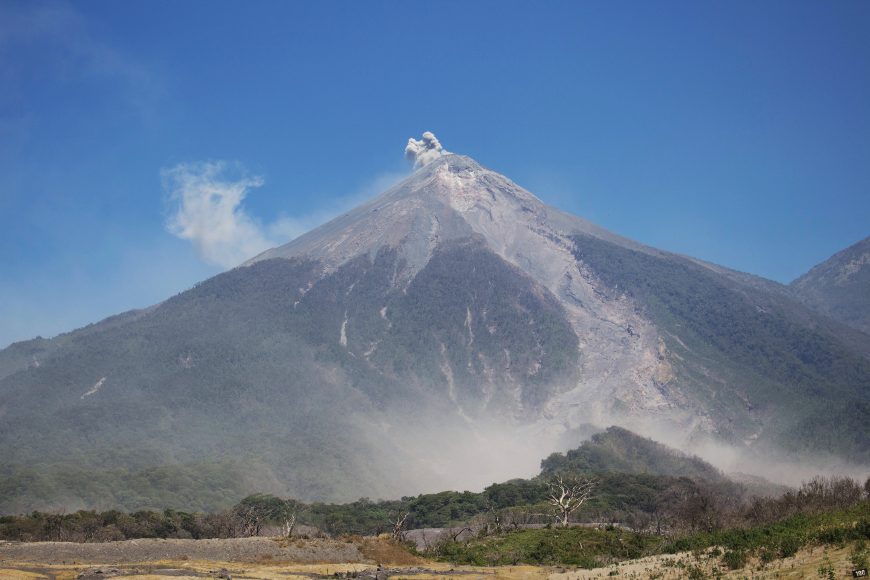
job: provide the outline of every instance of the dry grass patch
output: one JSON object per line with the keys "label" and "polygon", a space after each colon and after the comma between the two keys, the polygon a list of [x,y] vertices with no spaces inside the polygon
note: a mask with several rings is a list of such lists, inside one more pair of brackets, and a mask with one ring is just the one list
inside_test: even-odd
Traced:
{"label": "dry grass patch", "polygon": [[403,545],[391,539],[377,538],[360,538],[354,541],[358,542],[359,548],[365,559],[385,565],[398,566],[413,566],[426,564],[427,561],[413,554]]}
{"label": "dry grass patch", "polygon": [[836,578],[851,577],[850,547],[834,548],[816,546],[799,550],[795,556],[778,560],[765,564],[758,558],[749,558],[744,568],[730,570],[722,563],[722,559],[709,553],[685,552],[677,554],[652,556],[600,568],[568,570],[550,573],[549,580],[580,580],[610,578],[673,580],[691,578],[778,579],[825,578],[819,571],[830,569]]}

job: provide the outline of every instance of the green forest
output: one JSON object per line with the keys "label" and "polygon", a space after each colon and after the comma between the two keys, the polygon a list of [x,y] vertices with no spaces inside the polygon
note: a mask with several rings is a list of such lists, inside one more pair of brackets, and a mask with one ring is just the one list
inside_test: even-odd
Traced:
{"label": "green forest", "polygon": [[[289,538],[387,536],[410,553],[447,562],[479,566],[530,564],[590,568],[657,554],[695,553],[718,559],[721,569],[742,568],[750,557],[766,562],[790,556],[806,545],[853,546],[852,563],[866,565],[870,525],[870,478],[864,484],[846,477],[815,478],[796,489],[784,489],[770,496],[754,495],[699,458],[682,453],[618,427],[611,427],[566,453],[554,453],[543,460],[540,475],[531,479],[518,479],[492,485],[480,492],[447,491],[388,501],[359,500],[341,504],[302,501],[259,493],[242,498],[230,509],[213,512],[159,510],[52,513],[37,512],[0,517],[0,540],[98,542],[142,538],[233,538],[263,535]],[[578,482],[592,491],[561,524],[554,493]]]}

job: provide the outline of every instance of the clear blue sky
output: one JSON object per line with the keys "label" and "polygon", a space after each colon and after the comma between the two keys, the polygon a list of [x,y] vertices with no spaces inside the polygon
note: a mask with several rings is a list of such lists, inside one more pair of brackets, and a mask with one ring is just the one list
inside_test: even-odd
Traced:
{"label": "clear blue sky", "polygon": [[870,6],[867,0],[754,2],[226,2],[92,1],[67,4],[0,0],[0,345],[36,335],[50,336],[126,309],[152,304],[222,270],[168,224],[174,214],[172,168],[200,177],[206,162],[227,161],[223,185],[246,176],[251,187],[238,212],[263,240],[277,241],[331,215],[407,169],[401,156],[406,139],[431,129],[448,148],[504,173],[550,203],[641,242],[787,282],[820,260],[870,234]]}

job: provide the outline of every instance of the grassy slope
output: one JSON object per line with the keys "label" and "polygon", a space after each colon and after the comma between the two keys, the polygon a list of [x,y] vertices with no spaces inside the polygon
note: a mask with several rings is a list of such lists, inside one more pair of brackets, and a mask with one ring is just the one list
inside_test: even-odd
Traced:
{"label": "grassy slope", "polygon": [[640,534],[618,529],[566,528],[521,530],[500,535],[475,538],[466,542],[447,542],[438,547],[436,553],[440,559],[461,564],[484,565],[508,565],[522,563],[540,565],[563,565],[590,568],[618,561],[662,553],[668,554],[719,547],[724,561],[736,562],[749,556],[770,560],[794,555],[801,547],[809,544],[820,545],[841,545],[847,542],[870,539],[870,502],[865,501],[851,509],[815,515],[799,515],[774,524],[745,529],[732,529],[711,533],[697,533],[669,541],[663,536]]}

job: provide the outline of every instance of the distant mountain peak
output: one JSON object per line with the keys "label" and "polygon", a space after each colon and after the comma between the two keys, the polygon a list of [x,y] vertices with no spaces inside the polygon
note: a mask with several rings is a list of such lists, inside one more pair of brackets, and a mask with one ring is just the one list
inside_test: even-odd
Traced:
{"label": "distant mountain peak", "polygon": [[846,324],[870,334],[870,236],[835,254],[792,282],[790,286],[799,299],[810,307]]}
{"label": "distant mountain peak", "polygon": [[841,285],[848,283],[852,278],[870,265],[870,235],[868,237],[836,253],[823,262],[815,266],[805,274],[796,279],[792,284],[797,287],[806,285],[814,278],[825,276],[831,277],[834,284]]}

